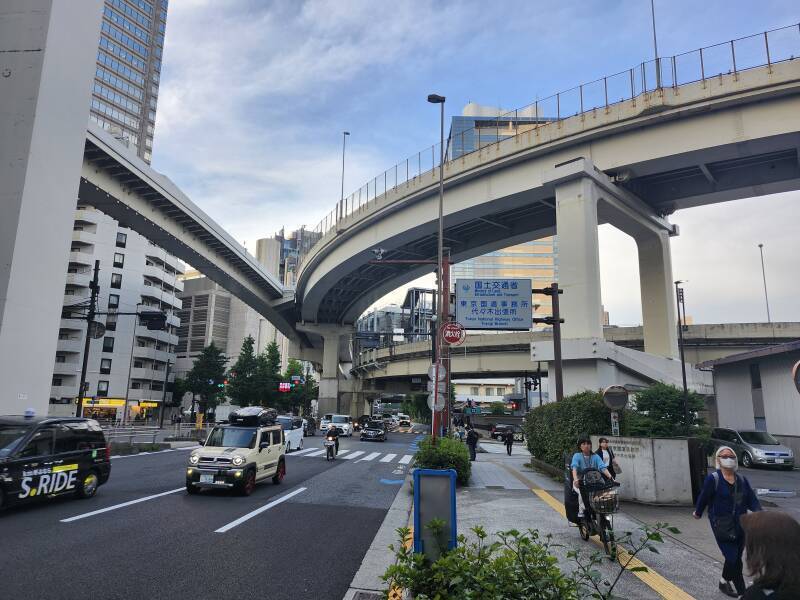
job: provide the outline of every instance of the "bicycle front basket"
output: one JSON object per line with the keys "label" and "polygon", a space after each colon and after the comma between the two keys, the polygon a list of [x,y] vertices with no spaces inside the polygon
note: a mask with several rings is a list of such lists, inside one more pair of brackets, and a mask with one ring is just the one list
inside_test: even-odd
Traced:
{"label": "bicycle front basket", "polygon": [[618,490],[614,488],[610,489],[589,492],[590,507],[596,512],[600,514],[609,514],[616,513],[619,507]]}

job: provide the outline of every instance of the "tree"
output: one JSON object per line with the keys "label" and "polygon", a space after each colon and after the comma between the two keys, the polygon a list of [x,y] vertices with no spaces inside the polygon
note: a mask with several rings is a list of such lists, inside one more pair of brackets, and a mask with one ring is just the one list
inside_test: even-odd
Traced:
{"label": "tree", "polygon": [[[634,405],[628,413],[629,420],[627,430],[630,435],[636,436],[659,437],[678,437],[686,435],[684,420],[683,397],[683,389],[660,382],[636,394]],[[705,436],[708,432],[708,428],[703,418],[698,416],[699,412],[705,410],[705,403],[702,397],[694,392],[689,392],[687,400],[690,424],[690,435],[697,436]]]}
{"label": "tree", "polygon": [[239,355],[236,362],[230,369],[228,376],[229,383],[226,391],[232,403],[241,406],[251,406],[259,403],[260,393],[257,372],[258,363],[254,351],[254,339],[249,334],[243,341]]}
{"label": "tree", "polygon": [[490,407],[492,415],[503,415],[505,410],[505,403],[497,401],[491,403]]}
{"label": "tree", "polygon": [[168,406],[175,407],[180,407],[182,404],[183,398],[186,393],[191,391],[188,386],[187,379],[176,377],[172,385],[172,398]]}
{"label": "tree", "polygon": [[[296,380],[290,392],[282,394],[282,402],[286,410],[297,412],[305,403],[305,392],[304,385]],[[282,380],[285,382],[291,382],[293,376],[303,378],[304,374],[302,365],[297,359],[289,359],[286,371]]]}
{"label": "tree", "polygon": [[228,358],[215,345],[212,340],[210,345],[205,347],[187,375],[186,380],[188,390],[200,397],[200,412],[205,413],[209,410],[216,407],[224,393],[223,383],[225,379],[225,368]]}
{"label": "tree", "polygon": [[279,401],[278,385],[281,379],[280,372],[281,359],[279,350],[277,344],[273,341],[267,346],[266,351],[260,354],[256,360],[256,383],[258,404],[265,406],[277,408]]}

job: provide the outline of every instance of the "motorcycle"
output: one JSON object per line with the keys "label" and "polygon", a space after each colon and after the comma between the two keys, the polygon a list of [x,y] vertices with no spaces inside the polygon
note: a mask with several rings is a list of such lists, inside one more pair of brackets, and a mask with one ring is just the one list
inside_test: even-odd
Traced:
{"label": "motorcycle", "polygon": [[592,535],[598,535],[602,543],[605,553],[610,560],[617,560],[617,547],[613,527],[613,514],[617,512],[619,507],[618,490],[619,483],[614,481],[608,482],[595,482],[589,485],[585,479],[580,486],[585,489],[588,502],[585,508],[584,516],[579,525],[579,531],[582,538],[587,542]]}
{"label": "motorcycle", "polygon": [[336,442],[334,437],[328,436],[323,442],[326,449],[326,460],[330,461],[335,459],[335,448]]}

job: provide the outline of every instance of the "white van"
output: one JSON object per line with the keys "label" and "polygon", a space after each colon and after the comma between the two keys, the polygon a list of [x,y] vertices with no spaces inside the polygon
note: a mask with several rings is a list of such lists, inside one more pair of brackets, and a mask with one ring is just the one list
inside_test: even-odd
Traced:
{"label": "white van", "polygon": [[293,450],[299,450],[303,448],[303,438],[304,440],[302,418],[287,415],[285,416],[278,416],[276,420],[277,424],[280,424],[283,431],[287,453]]}

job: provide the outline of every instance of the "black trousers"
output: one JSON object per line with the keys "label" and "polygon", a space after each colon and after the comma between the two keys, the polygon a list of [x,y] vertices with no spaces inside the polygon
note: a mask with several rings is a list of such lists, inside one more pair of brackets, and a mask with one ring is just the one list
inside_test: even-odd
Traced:
{"label": "black trousers", "polygon": [[476,459],[476,445],[474,444],[468,444],[469,452],[471,461],[475,461]]}
{"label": "black trousers", "polygon": [[743,549],[743,545],[739,545],[738,554],[735,562],[726,559],[723,566],[722,577],[727,581],[732,582],[738,594],[744,594],[746,588],[743,576],[743,564],[742,559]]}
{"label": "black trousers", "polygon": [[507,443],[506,446],[508,455],[510,456],[512,453],[512,445],[511,443]]}

